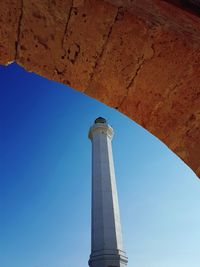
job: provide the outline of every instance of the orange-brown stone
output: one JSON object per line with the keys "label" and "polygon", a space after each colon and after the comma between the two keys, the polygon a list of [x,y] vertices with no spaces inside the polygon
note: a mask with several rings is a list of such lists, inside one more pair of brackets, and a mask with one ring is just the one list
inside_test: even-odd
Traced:
{"label": "orange-brown stone", "polygon": [[14,61],[15,60],[17,45],[18,45],[19,27],[20,20],[21,16],[21,1],[19,0],[6,0],[0,2],[0,64],[2,64],[6,65]]}
{"label": "orange-brown stone", "polygon": [[0,64],[7,64],[14,60],[28,71],[32,71],[50,79],[64,83],[97,99],[104,103],[121,111],[160,139],[194,170],[200,178],[200,19],[198,15],[199,1],[188,1],[188,5],[183,7],[180,1],[136,0],[103,0],[46,0],[42,1],[36,0],[1,1],[0,8]]}

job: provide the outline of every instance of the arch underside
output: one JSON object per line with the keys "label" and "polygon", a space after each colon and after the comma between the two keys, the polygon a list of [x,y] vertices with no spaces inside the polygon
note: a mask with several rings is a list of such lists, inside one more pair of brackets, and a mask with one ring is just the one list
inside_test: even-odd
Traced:
{"label": "arch underside", "polygon": [[200,1],[116,0],[105,1],[101,0],[10,0],[0,2],[0,64],[5,65],[15,61],[29,71],[34,72],[45,77],[68,85],[120,111],[145,128],[161,140],[185,162],[200,178],[200,19],[199,15]]}

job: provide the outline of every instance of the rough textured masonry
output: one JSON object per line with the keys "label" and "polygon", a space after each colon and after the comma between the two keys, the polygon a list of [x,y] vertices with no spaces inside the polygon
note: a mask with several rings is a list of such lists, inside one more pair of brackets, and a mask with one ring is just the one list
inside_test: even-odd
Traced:
{"label": "rough textured masonry", "polygon": [[30,0],[5,0],[0,2],[0,63],[5,65],[15,61],[27,70],[68,85],[122,112],[159,138],[185,162],[193,169],[200,178],[200,20],[199,13],[200,1],[121,0]]}

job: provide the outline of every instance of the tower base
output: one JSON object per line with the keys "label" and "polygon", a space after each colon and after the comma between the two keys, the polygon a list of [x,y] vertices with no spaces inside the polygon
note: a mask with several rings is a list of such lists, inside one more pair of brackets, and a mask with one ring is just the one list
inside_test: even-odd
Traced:
{"label": "tower base", "polygon": [[116,250],[100,250],[95,252],[94,252],[90,255],[90,259],[88,263],[90,267],[126,267],[127,265],[128,259],[124,251]]}

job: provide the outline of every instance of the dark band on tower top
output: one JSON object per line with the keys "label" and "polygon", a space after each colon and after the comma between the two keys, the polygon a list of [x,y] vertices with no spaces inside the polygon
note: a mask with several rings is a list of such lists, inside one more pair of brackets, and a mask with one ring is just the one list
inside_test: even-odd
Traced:
{"label": "dark band on tower top", "polygon": [[95,121],[95,125],[97,123],[107,123],[106,119],[102,117],[98,117]]}

